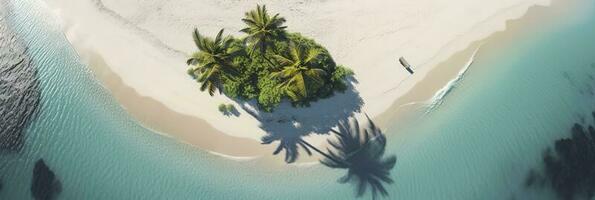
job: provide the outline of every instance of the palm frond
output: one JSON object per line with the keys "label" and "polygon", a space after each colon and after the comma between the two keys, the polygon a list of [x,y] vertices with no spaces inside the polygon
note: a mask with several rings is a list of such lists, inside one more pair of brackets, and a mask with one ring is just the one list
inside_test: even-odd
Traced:
{"label": "palm frond", "polygon": [[198,59],[194,57],[189,58],[186,62],[187,64],[188,65],[197,65],[198,63]]}
{"label": "palm frond", "polygon": [[299,101],[302,97],[297,93],[294,91],[289,89],[285,89],[284,91],[287,96],[293,101]]}
{"label": "palm frond", "polygon": [[289,66],[293,64],[294,62],[291,60],[283,56],[279,55],[273,55],[273,57],[280,65],[285,66]]}
{"label": "palm frond", "polygon": [[285,38],[285,32],[282,30],[286,28],[281,25],[286,21],[277,14],[272,18],[269,16],[265,5],[257,5],[256,9],[245,13],[245,17],[241,20],[248,26],[240,30],[248,35],[245,41],[247,41],[252,47],[252,52],[259,50],[260,53],[264,54],[269,46],[271,46],[273,41],[281,38]]}
{"label": "palm frond", "polygon": [[307,93],[306,83],[302,74],[298,74],[296,75],[295,75],[293,80],[295,80],[295,84],[294,84],[296,92],[302,97],[306,97],[308,96]]}
{"label": "palm frond", "polygon": [[223,37],[224,29],[221,29],[216,36],[214,41],[212,38],[203,37],[196,28],[193,33],[193,39],[199,51],[192,54],[186,63],[195,66],[188,70],[190,75],[197,79],[198,82],[202,83],[200,89],[202,91],[207,91],[212,97],[217,90],[221,93],[221,88],[223,77],[232,78],[238,75],[238,72],[232,64],[232,60],[236,54],[237,49],[233,49],[233,37],[229,36]]}
{"label": "palm frond", "polygon": [[308,50],[307,49],[307,54],[304,59],[304,63],[309,63],[315,60],[319,57],[322,52],[320,49],[313,48]]}
{"label": "palm frond", "polygon": [[300,58],[301,50],[302,52],[301,46],[296,45],[295,43],[291,42],[289,46],[289,55],[291,59],[295,62],[300,63],[302,63],[301,56]]}
{"label": "palm frond", "polygon": [[203,49],[204,51],[204,46],[203,39],[200,34],[198,30],[198,29],[195,28],[193,34],[193,38],[194,42],[198,49],[202,51]]}
{"label": "palm frond", "polygon": [[225,29],[221,29],[218,33],[216,37],[215,36],[215,40],[214,44],[218,46],[220,45],[223,38],[222,37],[224,30]]}

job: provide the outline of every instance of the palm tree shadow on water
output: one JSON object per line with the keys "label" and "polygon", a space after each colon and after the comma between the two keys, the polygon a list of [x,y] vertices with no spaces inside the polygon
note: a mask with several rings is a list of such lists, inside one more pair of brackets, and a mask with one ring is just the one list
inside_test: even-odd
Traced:
{"label": "palm tree shadow on water", "polygon": [[[395,156],[384,157],[386,142],[386,138],[368,117],[368,127],[364,130],[360,129],[357,120],[352,119],[354,113],[361,112],[361,108],[364,103],[358,92],[354,88],[353,84],[358,82],[353,76],[348,76],[346,82],[346,89],[339,93],[335,92],[331,98],[322,98],[306,107],[295,109],[287,99],[275,108],[274,112],[260,112],[256,100],[246,101],[240,99],[232,98],[248,113],[260,122],[260,127],[268,134],[262,137],[262,144],[279,143],[273,154],[276,155],[285,150],[285,162],[289,163],[296,162],[302,150],[310,156],[313,150],[325,157],[320,162],[328,167],[348,170],[348,174],[339,180],[340,183],[354,182],[357,186],[357,196],[361,197],[370,186],[372,193],[372,197],[376,198],[378,193],[384,196],[389,196],[383,184],[394,182],[390,177],[390,170],[395,166],[396,160]],[[246,13],[243,21],[248,27],[240,31],[248,34],[243,43],[250,47],[249,54],[259,52],[262,57],[275,72],[270,75],[282,82],[281,86],[287,97],[294,102],[298,102],[305,97],[309,97],[304,76],[313,83],[325,82],[322,77],[328,75],[325,71],[314,63],[312,59],[317,58],[321,52],[317,50],[308,51],[292,43],[288,44],[292,56],[284,56],[271,47],[275,41],[287,41],[284,23],[285,19],[276,14],[271,17],[264,6],[257,5],[257,8]],[[191,68],[190,72],[202,85],[201,90],[208,90],[212,96],[217,89],[221,93],[222,78],[227,74],[224,70],[228,68],[232,56],[228,50],[227,40],[221,38],[222,30],[214,41],[203,39],[195,30],[194,39],[201,51],[213,49],[218,51],[194,54],[187,64],[192,65],[200,64],[204,66]],[[331,132],[337,137],[337,141],[329,140],[329,144],[335,149],[326,153],[306,141],[304,137],[314,134],[324,135]],[[275,63],[265,53],[269,49],[275,52],[273,58],[279,63]],[[203,48],[204,44],[212,44],[213,48]],[[204,55],[208,55],[209,59],[204,59]],[[281,70],[277,70],[278,66],[283,66]],[[332,128],[339,126],[338,131]]]}
{"label": "palm tree shadow on water", "polygon": [[[208,91],[211,96],[216,92],[223,93],[223,81],[237,81],[238,72],[233,65],[233,58],[241,54],[251,54],[260,52],[262,58],[270,64],[269,68],[276,71],[270,75],[285,83],[278,86],[281,91],[294,102],[299,102],[307,98],[316,97],[308,95],[305,89],[312,89],[317,84],[337,84],[333,79],[333,74],[326,74],[322,68],[338,70],[330,55],[326,58],[331,60],[326,67],[318,66],[314,60],[319,59],[322,50],[307,50],[300,48],[293,48],[291,59],[280,56],[273,46],[275,41],[282,42],[288,42],[284,24],[285,19],[277,14],[272,16],[268,14],[266,6],[257,5],[256,9],[245,13],[245,17],[241,20],[248,26],[240,31],[249,35],[243,40],[245,46],[249,48],[248,53],[235,48],[232,36],[223,37],[223,28],[214,39],[202,36],[196,28],[193,34],[193,39],[199,51],[192,54],[186,63],[192,67],[187,72],[201,84],[201,91]],[[298,158],[300,146],[310,155],[309,144],[301,138],[312,133],[319,134],[327,134],[339,121],[347,119],[355,113],[360,111],[363,101],[352,85],[358,81],[351,75],[344,83],[345,91],[338,88],[331,88],[335,94],[332,98],[320,99],[309,107],[297,109],[290,105],[289,99],[284,101],[271,113],[258,111],[259,106],[255,99],[246,101],[240,98],[232,98],[249,114],[260,121],[260,127],[268,134],[262,138],[262,144],[270,144],[277,140],[281,145],[272,153],[277,154],[285,150],[285,161],[289,163],[293,162]],[[277,56],[271,56],[280,59],[284,62],[275,63],[264,54],[270,49]],[[283,63],[289,65],[282,67],[289,72],[280,72],[277,66]],[[295,92],[296,87],[301,92]],[[328,95],[323,91],[316,91]],[[339,93],[334,90],[343,91]],[[235,116],[239,116],[238,112]]]}
{"label": "palm tree shadow on water", "polygon": [[341,121],[337,130],[330,130],[335,134],[336,140],[329,139],[328,141],[333,150],[328,149],[328,152],[320,162],[326,166],[338,169],[345,169],[348,171],[346,175],[339,179],[339,183],[353,183],[356,187],[356,193],[357,197],[363,196],[369,186],[374,200],[379,194],[386,198],[389,195],[383,184],[392,184],[393,180],[390,176],[390,172],[395,166],[397,159],[395,155],[384,156],[386,144],[386,137],[367,115],[366,116],[368,123],[367,128],[361,129],[358,121],[354,119],[347,121]]}
{"label": "palm tree shadow on water", "polygon": [[368,189],[371,191],[372,198],[375,199],[380,195],[384,197],[390,196],[384,185],[393,183],[394,182],[390,176],[390,172],[394,167],[397,160],[395,155],[390,155],[385,157],[386,137],[376,125],[366,115],[367,121],[367,126],[362,129],[359,122],[354,117],[348,117],[339,121],[336,129],[329,129],[335,138],[327,140],[330,147],[326,153],[302,139],[303,135],[281,134],[269,134],[263,137],[263,144],[270,144],[275,141],[279,141],[279,145],[273,154],[277,154],[285,150],[285,158],[286,162],[292,162],[296,160],[299,154],[300,146],[308,155],[312,155],[312,150],[317,152],[324,157],[319,161],[326,166],[335,169],[346,169],[348,173],[337,181],[342,184],[349,183],[355,185],[356,197],[362,197]]}
{"label": "palm tree shadow on water", "polygon": [[[246,107],[242,107],[261,122],[261,128],[268,134],[262,137],[262,144],[269,144],[278,143],[273,155],[277,155],[284,151],[285,162],[292,163],[298,159],[301,150],[311,157],[313,150],[324,157],[319,162],[330,168],[347,170],[347,175],[339,179],[339,183],[350,183],[355,185],[356,197],[362,197],[369,188],[373,199],[377,198],[379,194],[385,197],[389,195],[384,185],[393,183],[390,173],[396,163],[396,156],[392,155],[385,157],[386,137],[366,114],[367,123],[366,127],[362,129],[359,122],[355,119],[354,115],[360,112],[363,101],[352,85],[358,81],[353,77],[349,77],[347,90],[343,93],[337,93],[331,98],[319,100],[309,107],[297,109],[288,104],[283,105],[271,113],[251,111]],[[328,149],[324,152],[303,139],[312,134],[325,135],[332,134],[335,139],[326,140],[332,149]]]}

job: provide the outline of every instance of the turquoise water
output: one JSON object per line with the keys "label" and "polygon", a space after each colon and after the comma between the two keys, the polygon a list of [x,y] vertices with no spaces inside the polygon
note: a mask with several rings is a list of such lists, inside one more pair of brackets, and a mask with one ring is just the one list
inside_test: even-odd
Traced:
{"label": "turquoise water", "polygon": [[[156,134],[138,125],[93,78],[87,67],[80,63],[77,56],[55,24],[47,22],[47,9],[36,1],[12,1],[12,11],[9,19],[14,30],[28,47],[32,63],[37,67],[42,97],[38,115],[27,130],[23,149],[17,153],[0,154],[0,178],[3,182],[0,199],[29,199],[33,165],[41,157],[58,176],[63,185],[58,199],[351,199],[355,197],[351,185],[342,185],[335,181],[346,172],[320,166],[304,167],[269,168],[254,161],[238,162],[224,159]],[[539,34],[527,33],[516,36],[514,44],[498,45],[486,44],[466,75],[437,108],[418,122],[418,128],[388,129],[389,141],[388,154],[397,154],[399,159],[391,174],[396,183],[387,186],[392,199],[546,199],[550,197],[549,191],[525,190],[522,183],[529,169],[539,166],[542,151],[556,139],[565,136],[573,123],[587,116],[594,108],[592,91],[595,57],[595,4],[588,1],[584,7],[586,15],[577,13],[563,22],[551,22],[552,26],[539,26]]]}

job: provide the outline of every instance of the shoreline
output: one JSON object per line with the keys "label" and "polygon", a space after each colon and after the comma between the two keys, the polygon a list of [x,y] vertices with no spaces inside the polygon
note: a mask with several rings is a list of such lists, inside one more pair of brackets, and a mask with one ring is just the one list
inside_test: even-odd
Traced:
{"label": "shoreline", "polygon": [[[250,157],[263,155],[274,150],[271,146],[260,145],[258,141],[251,139],[235,137],[230,136],[218,131],[205,121],[199,118],[175,112],[168,108],[162,103],[151,98],[140,95],[132,88],[124,84],[119,76],[110,70],[101,56],[88,53],[80,57],[88,61],[88,65],[95,76],[106,90],[107,89],[120,104],[124,110],[132,116],[144,127],[162,135],[174,138],[180,141],[202,149],[236,157]],[[165,133],[176,133],[175,137]],[[199,135],[202,137],[196,137],[193,135]],[[177,126],[183,124],[185,126]]]}
{"label": "shoreline", "polygon": [[[560,19],[564,12],[575,9],[576,5],[579,0],[572,0],[564,2],[561,0],[552,0],[550,5],[545,6],[539,5],[531,6],[522,18],[508,20],[506,23],[506,29],[498,31],[483,39],[473,42],[465,49],[456,53],[448,59],[440,63],[430,71],[424,79],[436,80],[444,84],[433,84],[427,81],[421,81],[409,92],[396,100],[387,111],[377,117],[377,123],[383,127],[390,127],[389,122],[397,120],[406,120],[411,112],[417,109],[421,109],[430,104],[432,99],[437,91],[441,90],[452,78],[444,79],[448,77],[456,77],[465,64],[476,50],[479,48],[478,58],[482,56],[482,52],[491,51],[495,49],[502,49],[500,46],[514,42],[513,37],[528,29],[527,26],[544,26],[544,21],[550,20],[554,21]],[[421,103],[423,106],[414,106]],[[446,76],[440,76],[440,75],[449,74]]]}
{"label": "shoreline", "polygon": [[[166,135],[204,150],[237,157],[259,157],[271,155],[274,145],[261,145],[253,138],[242,138],[216,128],[212,123],[193,115],[188,115],[171,108],[169,104],[158,100],[151,95],[143,94],[125,82],[126,79],[122,78],[117,71],[113,71],[114,67],[104,60],[101,55],[94,50],[88,50],[83,43],[76,42],[77,37],[70,35],[69,39],[83,60],[87,61],[89,66],[105,88],[109,90],[127,112],[144,126]],[[373,102],[383,101],[388,102],[388,109],[383,109],[378,106],[373,109],[369,109],[370,106],[365,105],[364,111],[372,110],[371,115],[384,130],[388,127],[387,122],[408,112],[397,108],[408,103],[412,99],[420,98],[427,94],[433,94],[445,84],[439,84],[443,80],[448,81],[455,77],[463,66],[454,65],[450,68],[440,67],[454,59],[459,60],[466,57],[458,54],[465,52],[477,42],[473,42],[470,46],[461,51],[456,51],[445,61],[429,61],[428,63],[436,62],[441,63],[436,65],[428,64],[423,65],[418,71],[422,74],[416,76],[413,81],[405,79],[411,86],[398,86],[399,91],[403,95],[396,94],[386,95]],[[519,19],[524,19],[528,11],[539,5],[534,5],[524,11]],[[447,50],[443,50],[431,59],[439,59],[441,54],[449,54]],[[367,105],[374,96],[362,96]],[[301,157],[300,162],[306,162],[316,157]],[[458,47],[441,47],[441,49],[456,49]],[[492,31],[488,39],[494,34],[502,31]],[[503,27],[508,30],[508,19]],[[402,92],[402,87],[411,87]],[[395,99],[390,100],[391,96],[399,96]],[[430,78],[441,77],[439,81]],[[362,90],[361,86],[355,89]],[[473,40],[469,38],[462,41]],[[418,89],[426,87],[431,89]],[[511,20],[518,20],[518,17]],[[472,37],[480,37],[476,35]],[[356,76],[360,73],[356,72]]]}

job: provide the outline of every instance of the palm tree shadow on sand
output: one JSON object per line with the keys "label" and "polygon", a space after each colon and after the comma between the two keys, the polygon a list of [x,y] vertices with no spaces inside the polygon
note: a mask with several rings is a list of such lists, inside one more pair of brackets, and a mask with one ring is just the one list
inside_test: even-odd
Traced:
{"label": "palm tree shadow on sand", "polygon": [[[360,129],[358,121],[351,118],[355,113],[359,113],[364,102],[354,87],[357,80],[347,72],[335,71],[337,66],[329,55],[324,59],[325,65],[317,62],[322,52],[327,50],[321,47],[315,49],[288,41],[284,25],[285,19],[276,14],[271,17],[267,13],[266,7],[257,5],[256,10],[248,11],[242,21],[248,26],[240,31],[249,34],[243,41],[250,49],[246,53],[250,54],[259,53],[273,72],[267,75],[280,81],[279,87],[287,98],[270,113],[261,111],[255,99],[248,101],[232,97],[245,111],[260,122],[260,126],[267,134],[261,138],[263,144],[279,143],[273,155],[285,152],[285,162],[289,163],[296,162],[301,150],[311,155],[314,150],[325,157],[320,162],[328,167],[348,170],[347,175],[338,181],[342,183],[354,182],[357,186],[357,197],[363,196],[369,186],[374,199],[378,193],[384,196],[389,196],[383,184],[394,182],[390,177],[390,171],[396,164],[396,156],[384,157],[386,138],[370,119],[366,129]],[[186,64],[194,66],[188,72],[202,84],[201,90],[207,90],[211,96],[217,91],[222,92],[222,86],[226,79],[236,79],[231,60],[235,51],[231,47],[231,39],[223,39],[221,30],[214,40],[202,38],[196,29],[193,37],[200,51],[192,55]],[[326,153],[304,140],[305,136],[329,134],[331,131],[338,140],[327,140],[333,150]],[[339,79],[347,78],[345,87],[329,87],[334,91],[341,89],[329,98],[324,98],[311,103],[308,98],[326,96],[323,90],[317,89],[311,92],[324,94],[315,95],[309,94],[307,90],[330,84],[337,86]],[[289,42],[287,52],[280,52],[274,48],[275,42]],[[300,103],[308,99],[309,107],[294,108],[289,101]],[[266,56],[268,49],[275,53],[271,56]]]}
{"label": "palm tree shadow on sand", "polygon": [[385,157],[386,137],[366,114],[367,126],[364,128],[360,128],[360,124],[350,113],[335,123],[336,128],[327,128],[335,137],[327,140],[330,148],[325,152],[310,144],[301,138],[308,134],[303,135],[281,132],[271,132],[262,138],[264,144],[270,144],[276,141],[280,141],[274,154],[278,154],[285,149],[285,161],[289,163],[295,161],[298,157],[300,148],[310,156],[314,150],[324,157],[319,161],[326,166],[335,169],[343,169],[347,170],[347,174],[338,180],[339,183],[350,183],[354,185],[357,197],[361,197],[365,194],[367,190],[371,191],[372,198],[375,199],[380,195],[387,198],[389,194],[384,185],[394,183],[389,173],[395,166],[397,159],[395,155],[390,155]]}
{"label": "palm tree shadow on sand", "polygon": [[[262,144],[271,144],[275,142],[280,142],[277,148],[273,153],[275,156],[285,149],[285,162],[292,163],[297,160],[300,154],[300,149],[311,156],[312,145],[305,141],[304,138],[313,134],[323,135],[327,134],[342,121],[348,120],[355,113],[360,112],[363,102],[359,94],[354,88],[353,84],[358,82],[354,77],[349,77],[347,84],[347,89],[343,92],[336,92],[332,97],[315,101],[308,107],[295,108],[287,101],[282,103],[274,112],[268,113],[254,110],[257,106],[255,102],[238,102],[242,107],[246,111],[260,121],[260,126],[267,134],[261,138]],[[250,104],[246,107],[244,104]]]}

